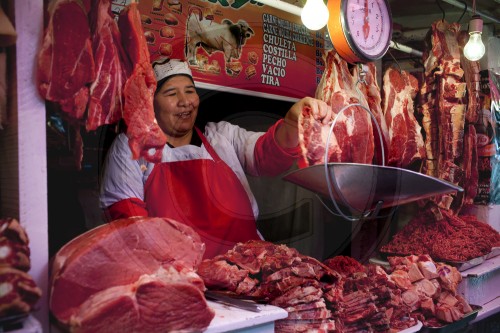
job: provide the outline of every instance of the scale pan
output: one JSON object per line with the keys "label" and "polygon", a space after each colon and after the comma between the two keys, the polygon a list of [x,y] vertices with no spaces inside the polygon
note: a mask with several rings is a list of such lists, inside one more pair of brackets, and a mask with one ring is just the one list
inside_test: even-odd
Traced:
{"label": "scale pan", "polygon": [[[409,170],[394,167],[351,163],[328,163],[327,168],[331,179],[330,186],[333,198],[337,203],[361,212],[374,210],[378,202],[381,202],[380,208],[392,207],[438,195],[451,193],[464,190],[460,187],[440,179]],[[325,174],[325,165],[321,164],[295,170],[284,175],[283,179],[293,183],[327,198],[331,198]]]}

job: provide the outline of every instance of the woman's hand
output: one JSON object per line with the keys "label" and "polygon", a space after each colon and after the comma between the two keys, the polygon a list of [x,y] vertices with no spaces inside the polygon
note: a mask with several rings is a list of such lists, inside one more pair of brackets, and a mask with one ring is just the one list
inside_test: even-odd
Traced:
{"label": "woman's hand", "polygon": [[304,110],[311,113],[312,117],[317,120],[322,122],[323,124],[327,124],[331,121],[332,115],[331,107],[329,106],[323,101],[310,97],[305,97],[295,103],[289,110],[285,116],[283,125],[279,127],[276,133],[276,139],[279,145],[284,148],[292,148],[297,147],[299,143],[298,130],[298,121],[300,116]]}

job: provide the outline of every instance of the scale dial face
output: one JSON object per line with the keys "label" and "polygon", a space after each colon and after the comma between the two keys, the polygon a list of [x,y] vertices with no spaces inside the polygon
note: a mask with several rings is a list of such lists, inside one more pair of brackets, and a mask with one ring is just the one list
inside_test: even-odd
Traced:
{"label": "scale dial face", "polygon": [[389,46],[392,35],[392,19],[390,9],[387,0],[329,0],[328,5],[331,15],[328,24],[329,33],[335,48],[339,55],[349,62],[353,63],[374,61],[381,58],[386,52]]}

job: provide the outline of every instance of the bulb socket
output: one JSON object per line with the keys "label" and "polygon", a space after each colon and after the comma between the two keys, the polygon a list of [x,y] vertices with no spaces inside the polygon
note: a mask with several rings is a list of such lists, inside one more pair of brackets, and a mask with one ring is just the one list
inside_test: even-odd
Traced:
{"label": "bulb socket", "polygon": [[468,28],[469,34],[474,33],[478,33],[476,32],[482,33],[483,27],[483,21],[480,17],[479,15],[473,15],[469,23],[469,30]]}

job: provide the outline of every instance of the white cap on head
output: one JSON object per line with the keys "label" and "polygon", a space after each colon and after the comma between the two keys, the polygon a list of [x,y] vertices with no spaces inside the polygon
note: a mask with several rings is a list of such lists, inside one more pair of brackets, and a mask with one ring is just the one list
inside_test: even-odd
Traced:
{"label": "white cap on head", "polygon": [[192,73],[187,62],[176,59],[163,58],[159,58],[152,63],[153,71],[154,71],[157,82],[159,82],[171,76],[176,75],[188,75],[192,80]]}

